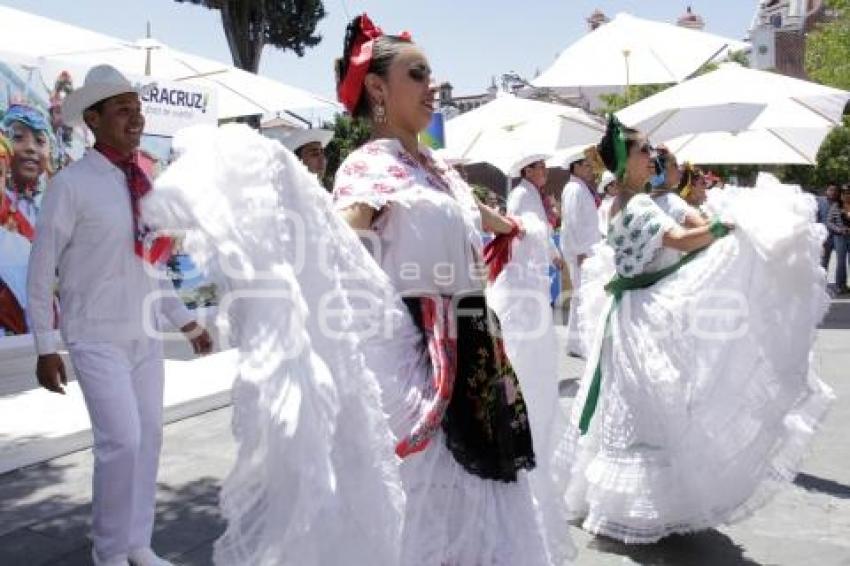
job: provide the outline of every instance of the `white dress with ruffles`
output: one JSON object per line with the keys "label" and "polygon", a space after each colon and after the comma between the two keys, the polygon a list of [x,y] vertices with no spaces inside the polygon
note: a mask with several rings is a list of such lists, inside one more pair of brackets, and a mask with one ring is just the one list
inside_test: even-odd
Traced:
{"label": "white dress with ruffles", "polygon": [[[813,199],[768,177],[761,177],[756,189],[728,188],[708,205],[737,227],[670,275],[647,288],[625,291],[606,328],[603,321],[614,300],[602,288],[616,274],[627,277],[656,272],[677,263],[683,254],[662,245],[663,234],[676,224],[646,195],[634,196],[610,222],[607,242],[599,244],[583,270],[584,316],[594,322],[584,329],[592,345],[585,374],[572,411],[569,437],[573,467],[567,500],[572,518],[582,518],[584,529],[632,543],[649,543],[670,534],[695,531],[743,519],[764,504],[773,492],[794,477],[805,449],[833,394],[816,376],[811,361],[815,331],[828,305],[824,274],[818,263],[823,230],[812,222]],[[579,422],[598,361],[601,369],[601,385],[597,405],[586,434],[579,433]]]}
{"label": "white dress with ruffles", "polygon": [[[380,252],[373,254],[399,293],[436,293],[448,295],[482,288],[480,218],[470,187],[455,172],[434,157],[427,148],[419,149],[433,160],[434,171],[419,165],[396,140],[373,140],[348,156],[338,171],[334,188],[335,207],[340,210],[361,202],[379,211],[372,225],[374,236],[367,235],[370,247],[380,246]],[[402,535],[402,565],[497,566],[563,564],[573,553],[566,522],[545,530],[543,515],[533,501],[528,472],[519,471],[518,481],[509,483],[483,479],[466,471],[447,449],[440,430],[424,451],[407,457],[401,463],[401,478],[407,500]],[[406,312],[392,340],[373,340],[366,355],[374,372],[384,378],[384,405],[396,435],[409,430],[416,413],[411,409],[431,379],[428,360],[422,358],[421,334]],[[391,375],[396,383],[386,383]]]}

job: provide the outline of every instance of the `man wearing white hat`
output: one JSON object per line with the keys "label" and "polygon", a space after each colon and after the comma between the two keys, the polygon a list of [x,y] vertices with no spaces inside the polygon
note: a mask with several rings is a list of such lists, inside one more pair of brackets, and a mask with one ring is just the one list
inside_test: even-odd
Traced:
{"label": "man wearing white hat", "polygon": [[295,129],[282,134],[273,133],[267,130],[266,133],[271,137],[278,140],[298,157],[308,170],[321,180],[324,176],[327,162],[324,150],[333,137],[334,131],[318,128],[305,128],[303,129]]}
{"label": "man wearing white hat", "polygon": [[57,272],[61,311],[60,328],[88,409],[94,437],[94,465],[92,514],[93,561],[97,565],[165,566],[170,563],[156,556],[150,547],[154,516],[157,471],[162,434],[163,361],[161,343],[153,326],[164,316],[185,333],[196,353],[203,354],[212,350],[210,337],[180,301],[160,267],[171,251],[170,238],[156,237],[140,216],[139,201],[152,187],[135,159],[145,124],[137,89],[123,75],[107,64],[90,69],[83,86],[66,96],[62,110],[67,124],[84,122],[94,134],[96,146],[51,179],[43,201],[27,275],[29,309],[38,356],[36,374],[41,387],[63,394],[67,376],[53,336],[53,287]]}
{"label": "man wearing white hat", "polygon": [[544,189],[548,176],[545,160],[552,155],[541,153],[531,153],[515,162],[510,171],[511,177],[521,177],[521,182],[509,192],[507,203],[507,214],[518,217],[529,212],[534,215],[548,228],[548,256],[551,262],[560,270],[563,266],[563,261],[560,253],[552,240],[553,223],[556,222]]}
{"label": "man wearing white hat", "polygon": [[569,156],[565,164],[568,165],[571,176],[562,193],[561,237],[560,241],[562,253],[568,269],[572,289],[569,308],[567,348],[569,355],[585,358],[584,348],[580,337],[578,312],[580,296],[581,264],[591,253],[592,247],[600,240],[599,225],[597,210],[601,200],[592,187],[595,176],[591,162],[586,156],[583,149]]}

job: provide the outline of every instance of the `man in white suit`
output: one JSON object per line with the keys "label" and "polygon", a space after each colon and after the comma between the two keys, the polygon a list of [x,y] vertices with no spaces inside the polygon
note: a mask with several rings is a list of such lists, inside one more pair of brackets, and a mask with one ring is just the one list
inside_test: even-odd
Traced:
{"label": "man in white suit", "polygon": [[599,231],[598,210],[601,200],[593,187],[595,176],[591,162],[581,150],[567,158],[566,164],[569,168],[571,176],[562,193],[561,237],[560,241],[562,253],[569,272],[571,287],[571,295],[569,308],[567,350],[570,355],[585,358],[585,352],[579,332],[579,317],[578,312],[580,300],[581,265],[592,252],[592,248],[601,238]]}
{"label": "man in white suit", "polygon": [[152,187],[135,158],[145,124],[137,89],[114,68],[103,64],[89,70],[83,86],[67,96],[62,110],[68,124],[83,120],[95,136],[95,147],[51,179],[42,204],[27,275],[28,306],[38,356],[36,374],[41,387],[64,394],[65,370],[53,336],[53,289],[57,273],[61,311],[60,328],[88,409],[94,437],[92,554],[95,566],[168,566],[150,547],[155,508],[156,480],[162,435],[163,377],[162,345],[155,324],[164,315],[189,338],[196,354],[208,353],[212,346],[210,338],[181,302],[161,268],[172,247],[169,238],[157,238],[141,218],[139,201]]}

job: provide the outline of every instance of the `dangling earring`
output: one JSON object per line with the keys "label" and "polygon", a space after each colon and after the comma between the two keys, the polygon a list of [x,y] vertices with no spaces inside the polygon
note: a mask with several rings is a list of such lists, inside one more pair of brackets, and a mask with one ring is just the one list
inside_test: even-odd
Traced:
{"label": "dangling earring", "polygon": [[376,123],[381,124],[386,123],[386,110],[385,105],[381,102],[376,102],[374,110],[374,119]]}

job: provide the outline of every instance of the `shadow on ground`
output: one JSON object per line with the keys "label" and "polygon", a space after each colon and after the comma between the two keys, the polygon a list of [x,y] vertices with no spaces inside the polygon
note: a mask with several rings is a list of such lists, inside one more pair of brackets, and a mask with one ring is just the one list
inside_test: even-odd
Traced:
{"label": "shadow on ground", "polygon": [[626,557],[639,564],[650,566],[757,566],[760,564],[744,557],[742,549],[731,538],[714,529],[692,534],[669,536],[654,544],[639,545],[637,544],[629,545],[610,538],[598,536],[587,546],[600,552]]}
{"label": "shadow on ground", "polygon": [[[48,462],[43,464],[22,468],[0,475],[0,537],[29,523],[40,517],[49,516],[67,511],[74,505],[65,494],[55,494],[38,497],[39,492],[66,481],[66,473],[74,464],[57,464]],[[32,437],[29,441],[36,440],[41,437]]]}
{"label": "shadow on ground", "polygon": [[850,499],[850,486],[831,480],[804,473],[799,473],[795,478],[793,483],[798,486],[810,491],[816,492],[842,499]]}
{"label": "shadow on ground", "polygon": [[[212,543],[223,532],[225,524],[219,513],[217,504],[220,485],[217,479],[204,477],[180,486],[160,485],[153,545],[158,553],[185,566],[208,565],[212,563]],[[90,566],[90,505],[75,505],[71,510],[41,522],[17,530],[0,537],[0,564],[36,566],[40,565],[63,566]]]}

